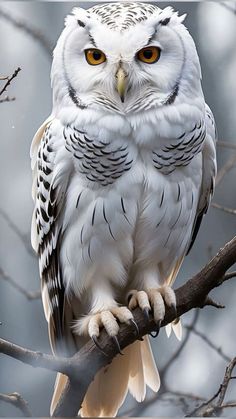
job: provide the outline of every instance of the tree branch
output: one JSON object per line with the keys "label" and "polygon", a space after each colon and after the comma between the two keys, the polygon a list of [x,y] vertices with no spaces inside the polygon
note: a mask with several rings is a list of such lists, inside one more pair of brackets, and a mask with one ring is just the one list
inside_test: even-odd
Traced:
{"label": "tree branch", "polygon": [[[64,373],[69,377],[68,383],[62,395],[55,412],[55,416],[76,416],[81,405],[85,394],[96,373],[103,367],[110,363],[118,353],[117,349],[112,340],[108,338],[104,330],[100,334],[99,342],[102,348],[104,348],[105,355],[90,341],[77,353],[72,358],[56,358],[56,357],[29,350],[0,339],[0,352],[10,356],[30,365]],[[176,290],[177,308],[177,316],[179,317],[186,312],[197,307],[204,307],[207,303],[207,298],[210,291],[233,277],[224,273],[236,262],[236,236],[222,248],[218,253],[202,270],[189,280],[182,286]],[[139,329],[139,337],[132,333],[129,326],[125,325],[121,325],[118,337],[121,349],[123,349],[136,340],[156,329],[156,325],[152,317],[148,323],[145,316],[138,307],[133,313]],[[165,317],[162,323],[162,327],[175,319],[175,311],[167,307]]]}
{"label": "tree branch", "polygon": [[[17,77],[18,74],[21,70],[22,69],[18,67],[11,76],[2,76],[0,77],[0,81],[6,81],[1,90],[0,91],[0,98],[4,92],[5,93],[7,89],[10,85],[13,79]],[[4,97],[6,98],[2,98],[0,99],[0,103],[12,101],[16,100],[14,99],[16,98],[11,98],[8,96]]]}
{"label": "tree branch", "polygon": [[2,401],[10,404],[14,406],[20,410],[26,418],[27,417],[32,417],[32,414],[26,401],[19,393],[15,392],[14,393],[8,394],[4,394],[0,393],[0,401]]}
{"label": "tree branch", "polygon": [[[218,416],[219,411],[227,407],[235,407],[236,403],[230,402],[227,404],[223,404],[225,397],[230,381],[233,377],[232,376],[233,371],[236,365],[236,357],[230,361],[230,362],[226,369],[223,381],[215,395],[210,399],[202,404],[197,408],[187,415],[187,417],[193,417],[191,416],[200,417]],[[219,399],[215,402],[213,402],[217,399]]]}
{"label": "tree branch", "polygon": [[41,295],[41,291],[40,290],[34,291],[29,291],[23,287],[18,283],[11,277],[5,272],[3,270],[0,265],[0,278],[1,278],[9,283],[18,291],[22,294],[29,300],[34,300],[39,299]]}
{"label": "tree branch", "polygon": [[220,204],[213,202],[211,204],[212,207],[223,211],[233,215],[236,215],[236,209],[229,208],[224,206],[221,206]]}
{"label": "tree branch", "polygon": [[10,13],[5,10],[1,8],[0,9],[0,18],[4,19],[15,27],[21,30],[38,42],[50,58],[52,57],[52,48],[53,50],[52,44],[38,28],[36,28],[28,22],[24,20],[11,15]]}

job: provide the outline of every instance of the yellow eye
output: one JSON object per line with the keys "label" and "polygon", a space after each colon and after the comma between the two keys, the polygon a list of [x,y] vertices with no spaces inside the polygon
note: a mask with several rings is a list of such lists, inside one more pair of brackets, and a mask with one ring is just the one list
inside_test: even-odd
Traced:
{"label": "yellow eye", "polygon": [[106,57],[104,53],[101,50],[97,49],[87,49],[89,50],[85,50],[85,54],[87,62],[91,65],[98,65],[106,61]]}
{"label": "yellow eye", "polygon": [[137,58],[142,62],[151,64],[156,62],[159,60],[161,52],[160,48],[153,46],[149,46],[151,47],[146,47],[140,50],[137,54]]}

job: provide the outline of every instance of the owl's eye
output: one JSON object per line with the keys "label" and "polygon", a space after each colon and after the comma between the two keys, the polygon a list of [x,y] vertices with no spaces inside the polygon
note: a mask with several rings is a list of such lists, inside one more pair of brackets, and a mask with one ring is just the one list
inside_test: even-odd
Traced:
{"label": "owl's eye", "polygon": [[146,47],[140,50],[137,54],[137,58],[142,62],[151,64],[156,62],[159,60],[161,52],[160,48],[153,46],[149,46],[151,47]]}
{"label": "owl's eye", "polygon": [[98,65],[106,61],[106,57],[104,53],[101,50],[97,49],[87,49],[89,50],[85,50],[85,55],[87,62],[91,65]]}

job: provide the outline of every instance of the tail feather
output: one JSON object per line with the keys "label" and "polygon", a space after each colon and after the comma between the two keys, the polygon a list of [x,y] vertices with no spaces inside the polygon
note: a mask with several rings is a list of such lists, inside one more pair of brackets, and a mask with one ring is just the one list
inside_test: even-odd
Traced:
{"label": "tail feather", "polygon": [[[146,335],[143,342],[137,341],[125,348],[123,356],[118,355],[113,359],[112,363],[101,370],[96,375],[94,381],[90,384],[82,404],[79,414],[83,417],[113,417],[117,415],[118,410],[123,403],[128,391],[134,396],[136,400],[140,402],[145,398],[147,384],[152,390],[157,392],[160,386],[160,378],[156,367],[148,337]],[[56,380],[54,393],[51,405],[51,414],[53,413],[61,394],[67,382],[67,377],[59,373]]]}
{"label": "tail feather", "polygon": [[54,392],[53,397],[51,402],[50,411],[50,415],[52,416],[55,409],[62,393],[67,383],[68,377],[60,373],[58,373],[56,379],[54,387]]}
{"label": "tail feather", "polygon": [[151,347],[148,336],[146,336],[145,335],[143,344],[141,345],[142,359],[144,370],[144,379],[146,384],[155,392],[159,391],[160,385],[160,378],[156,365],[153,355]]}
{"label": "tail feather", "polygon": [[129,390],[133,397],[139,402],[143,401],[145,397],[146,391],[146,387],[144,379],[144,368],[142,360],[141,345],[142,344],[138,341],[132,345],[132,349],[130,359],[129,382],[128,381]]}
{"label": "tail feather", "polygon": [[90,385],[83,402],[80,414],[83,417],[111,417],[116,416],[118,409],[122,404],[127,394],[129,374],[129,348],[125,348],[123,356],[117,355],[110,365],[104,368],[96,374],[94,381]]}

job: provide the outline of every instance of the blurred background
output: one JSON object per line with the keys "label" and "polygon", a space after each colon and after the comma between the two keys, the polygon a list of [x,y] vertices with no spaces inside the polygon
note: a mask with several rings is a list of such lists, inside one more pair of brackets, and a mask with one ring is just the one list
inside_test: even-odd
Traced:
{"label": "blurred background", "polygon": [[[76,4],[86,8],[99,2],[56,2],[6,1],[0,3],[0,76],[11,75],[18,66],[21,70],[10,86],[7,93],[10,97],[15,97],[15,101],[0,103],[0,322],[0,336],[15,343],[39,351],[50,352],[46,324],[40,299],[30,300],[9,283],[10,277],[28,291],[38,291],[39,285],[38,262],[30,248],[30,228],[33,205],[31,197],[31,174],[29,152],[32,137],[42,122],[51,112],[50,72],[51,60],[50,49],[54,46],[63,28],[64,18]],[[233,11],[236,2],[205,2],[157,2],[163,8],[169,4],[182,14],[187,13],[186,24],[195,41],[201,62],[203,78],[202,82],[205,97],[215,116],[220,142],[218,148],[218,165],[220,170],[230,158],[232,167],[218,184],[213,201],[217,204],[232,209],[236,208],[235,178],[236,170],[236,15]],[[186,392],[209,398],[216,393],[223,378],[227,360],[236,355],[236,296],[235,279],[226,283],[213,293],[215,299],[227,306],[221,311],[211,308],[206,308],[200,312],[195,328],[208,337],[217,348],[221,347],[226,355],[225,359],[193,331],[184,349],[168,371],[166,381],[172,390]],[[18,392],[28,401],[34,416],[48,416],[55,374],[42,369],[34,369],[0,354],[0,393]],[[236,228],[236,214],[211,207],[204,220],[192,251],[186,258],[178,277],[176,287],[203,267],[219,248],[234,236]],[[132,411],[137,416],[177,416],[182,414],[183,406],[179,400],[162,397],[140,411]],[[158,365],[161,369],[181,345],[172,335],[168,341],[163,329],[157,339],[151,339]],[[0,416],[21,416],[18,409],[0,401]],[[125,412],[137,404],[132,398],[128,398],[120,413]],[[227,394],[228,400],[236,399],[236,386],[232,384]],[[194,313],[190,312],[181,319],[185,326],[191,323]],[[196,404],[194,399],[188,399],[190,411]],[[227,409],[223,415],[233,415],[236,411]],[[150,391],[147,397],[154,397]]]}

